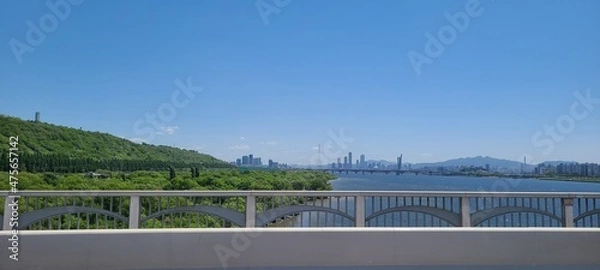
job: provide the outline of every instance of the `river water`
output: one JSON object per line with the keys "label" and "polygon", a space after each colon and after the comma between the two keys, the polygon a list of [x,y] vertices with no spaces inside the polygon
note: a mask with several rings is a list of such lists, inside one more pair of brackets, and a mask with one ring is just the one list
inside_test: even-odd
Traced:
{"label": "river water", "polygon": [[588,182],[558,181],[544,180],[520,179],[496,178],[487,177],[483,178],[477,177],[443,176],[416,175],[408,174],[402,175],[382,174],[341,174],[338,179],[331,181],[334,190],[369,190],[420,191],[483,191],[490,192],[494,191],[499,192],[600,192],[600,184]]}
{"label": "river water", "polygon": [[[467,191],[502,192],[600,192],[600,183],[524,179],[490,178],[416,175],[356,174],[341,174],[338,179],[330,181],[335,191],[350,191],[354,190],[367,191]],[[388,214],[367,222],[366,226],[417,227],[446,227],[452,225],[442,220],[438,220],[424,215],[404,212]],[[350,227],[354,225],[350,220],[334,214],[319,212],[305,212],[297,216],[272,225],[280,227],[339,227]],[[543,216],[520,216],[516,214],[489,221],[481,226],[494,227],[503,227],[540,226],[561,227],[559,221]],[[354,199],[342,197],[338,199],[332,199],[316,200],[314,204],[340,210],[347,213],[354,213]],[[397,205],[399,201],[371,197],[366,199],[366,215]],[[546,209],[560,214],[560,198],[552,201],[543,201],[523,202],[521,206],[537,208],[539,203]],[[593,227],[600,226],[600,219],[591,217],[587,220],[582,220],[582,225]],[[454,209],[459,208],[459,199],[455,198],[444,201],[447,206],[453,205]],[[597,200],[591,207],[600,208],[600,200]],[[420,199],[416,204],[422,204]],[[414,205],[414,201],[407,202]],[[441,199],[437,199],[440,204]]]}
{"label": "river water", "polygon": [[[600,183],[594,183],[523,179],[489,178],[412,175],[391,175],[379,174],[367,175],[341,174],[338,179],[331,181],[334,190],[339,191],[353,190],[370,191],[474,191],[499,192],[600,192]],[[471,265],[439,266],[416,266],[406,265],[402,266],[362,267],[329,267],[275,268],[279,269],[325,269],[329,270],[340,269],[366,269],[389,270],[393,269],[414,270],[477,270],[481,269],[490,270],[561,270],[565,269],[580,270],[595,270],[600,269],[600,265],[563,265],[559,266],[547,265],[511,265],[507,262],[511,266],[475,266]],[[337,218],[319,213],[305,213],[285,221],[278,226],[310,227],[333,226],[353,226],[350,222],[341,218]],[[353,212],[353,199],[340,200],[317,200],[316,205],[336,205],[343,210],[348,207],[349,212]],[[366,199],[367,212],[374,203]],[[598,226],[600,221],[596,220],[593,225]],[[418,216],[412,218],[418,221]]]}

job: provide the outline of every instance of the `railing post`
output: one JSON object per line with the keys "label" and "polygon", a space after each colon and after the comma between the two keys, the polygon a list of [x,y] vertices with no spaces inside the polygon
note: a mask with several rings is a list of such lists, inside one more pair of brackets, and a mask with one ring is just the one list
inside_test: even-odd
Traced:
{"label": "railing post", "polygon": [[574,227],[574,214],[573,207],[574,199],[572,198],[563,198],[562,200],[563,220],[563,227]]}
{"label": "railing post", "polygon": [[129,229],[138,229],[139,227],[140,206],[140,200],[139,196],[131,196],[130,199],[129,223]]}
{"label": "railing post", "polygon": [[3,215],[3,225],[2,230],[9,231],[13,229],[10,225],[12,214],[11,203],[12,205],[13,198],[17,198],[19,197],[7,196],[6,195],[5,199]]}
{"label": "railing post", "polygon": [[255,222],[256,216],[256,197],[252,195],[247,195],[246,200],[246,211],[245,215],[246,219],[246,227],[249,228],[254,228],[256,225],[256,220]]}
{"label": "railing post", "polygon": [[462,227],[471,227],[471,217],[470,202],[469,197],[464,196],[466,197],[461,197],[461,211],[462,223]]}
{"label": "railing post", "polygon": [[355,227],[365,227],[365,197],[358,194],[355,198]]}

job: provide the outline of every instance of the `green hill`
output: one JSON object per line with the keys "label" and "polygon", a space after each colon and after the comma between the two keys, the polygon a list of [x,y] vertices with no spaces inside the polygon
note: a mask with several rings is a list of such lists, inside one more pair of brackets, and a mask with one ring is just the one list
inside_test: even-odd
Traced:
{"label": "green hill", "polygon": [[[0,115],[0,153],[4,161],[9,149],[9,136],[18,136],[19,159],[21,170],[38,171],[77,172],[98,169],[120,170],[161,169],[171,166],[180,168],[194,166],[209,168],[223,168],[232,167],[231,165],[214,157],[191,150],[186,150],[173,147],[144,144],[139,144],[106,133],[85,131],[41,122],[25,121],[18,118]],[[0,164],[1,169],[9,164]]]}

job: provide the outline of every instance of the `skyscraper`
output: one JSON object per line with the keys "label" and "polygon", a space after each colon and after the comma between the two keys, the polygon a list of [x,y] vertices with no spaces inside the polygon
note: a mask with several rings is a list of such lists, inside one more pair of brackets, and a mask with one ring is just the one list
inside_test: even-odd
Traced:
{"label": "skyscraper", "polygon": [[242,159],[242,165],[248,165],[249,163],[248,161],[249,157],[247,156],[243,156]]}
{"label": "skyscraper", "polygon": [[237,159],[236,160],[236,166],[241,166],[242,164],[242,162],[240,158],[239,158]]}
{"label": "skyscraper", "polygon": [[349,152],[348,154],[349,168],[352,168],[352,152]]}
{"label": "skyscraper", "polygon": [[348,168],[348,157],[344,157],[344,161],[343,168]]}
{"label": "skyscraper", "polygon": [[397,158],[397,170],[401,170],[402,168],[402,153],[401,156]]}
{"label": "skyscraper", "polygon": [[249,163],[247,164],[252,165],[254,164],[253,155],[254,154],[250,154],[248,157],[248,161]]}
{"label": "skyscraper", "polygon": [[360,162],[359,167],[361,168],[365,168],[366,166],[366,160],[365,160],[366,158],[364,154],[363,153],[360,157]]}

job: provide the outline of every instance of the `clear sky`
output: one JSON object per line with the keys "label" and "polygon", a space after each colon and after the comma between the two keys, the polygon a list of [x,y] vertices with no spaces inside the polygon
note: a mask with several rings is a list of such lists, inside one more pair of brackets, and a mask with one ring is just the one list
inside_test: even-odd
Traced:
{"label": "clear sky", "polygon": [[[85,1],[81,3],[50,0],[57,8],[48,7],[44,1],[5,1],[0,11],[0,101],[0,113],[31,120],[39,110],[43,121],[88,130],[105,132],[126,138],[193,149],[230,161],[246,153],[281,162],[306,164],[317,162],[315,146],[322,145],[322,164],[352,151],[355,159],[364,153],[368,158],[393,160],[402,153],[406,162],[442,161],[450,158],[483,155],[520,161],[525,154],[529,161],[564,160],[600,162],[600,1],[516,1],[421,1],[340,1],[301,0],[127,1]],[[345,139],[338,138],[342,129]]]}

